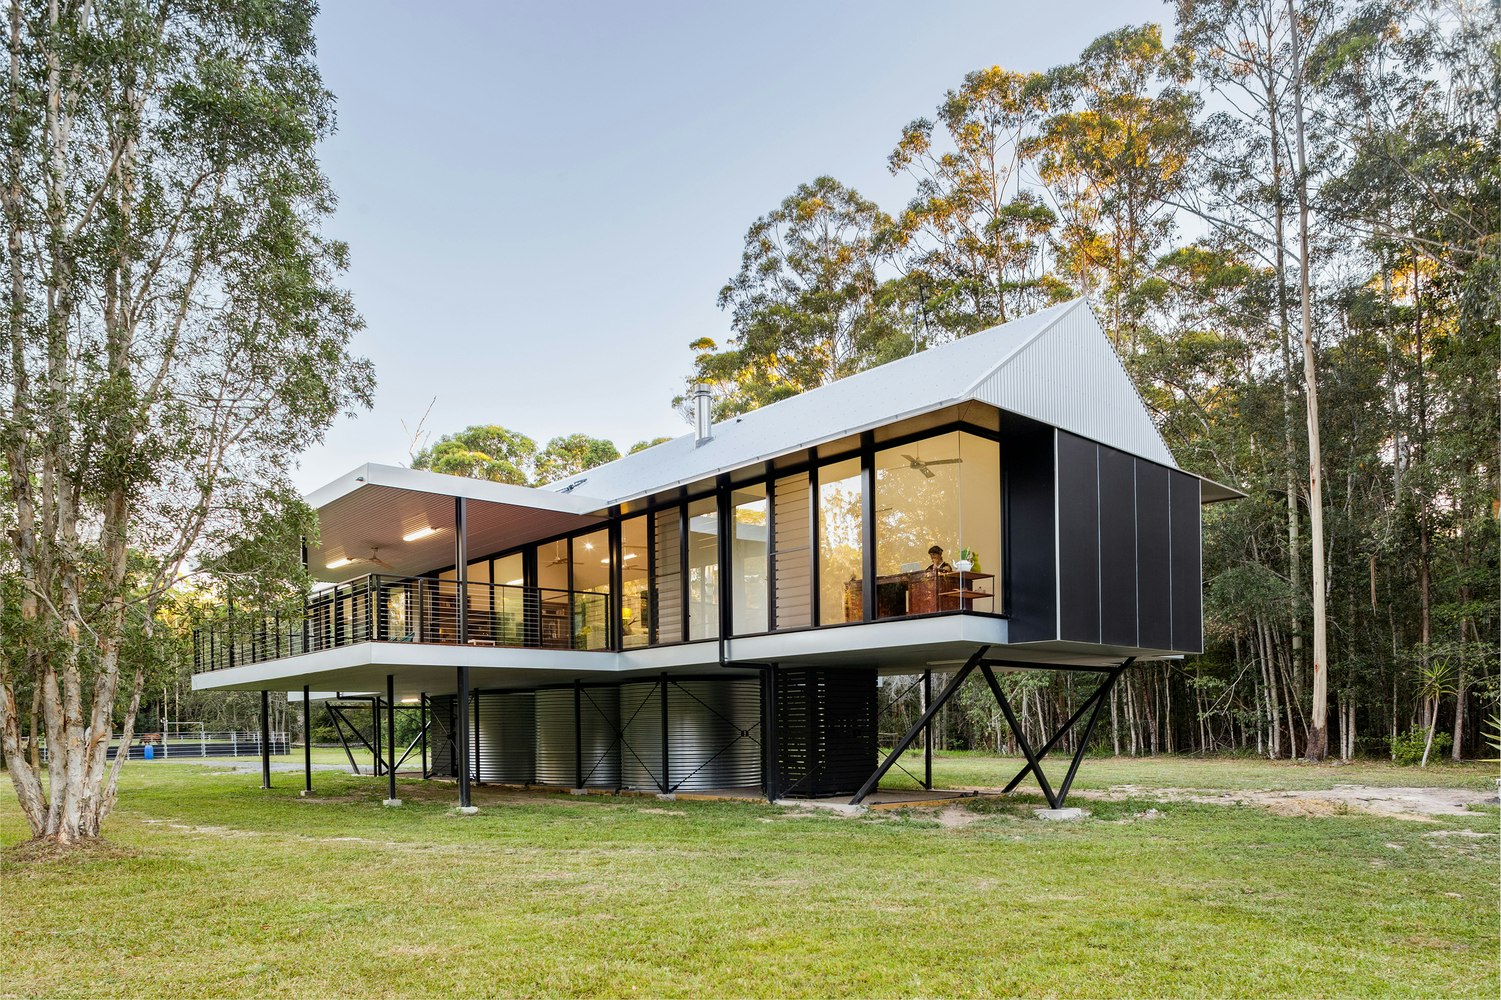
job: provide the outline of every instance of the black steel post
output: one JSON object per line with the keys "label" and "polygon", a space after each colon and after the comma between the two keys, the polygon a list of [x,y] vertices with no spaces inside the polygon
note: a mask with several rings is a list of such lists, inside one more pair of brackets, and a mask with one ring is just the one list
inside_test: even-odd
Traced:
{"label": "black steel post", "polygon": [[981,669],[984,676],[1002,710],[1024,756],[1032,766],[1033,772],[1044,795],[1051,808],[1055,809],[1059,808],[1058,801],[1042,768],[1040,758],[1033,754],[1022,728],[1013,711],[989,664],[984,664]]}
{"label": "black steel post", "polygon": [[936,713],[953,695],[983,657],[989,647],[980,647],[964,664],[935,700],[931,702],[921,716],[909,729],[878,768],[866,781],[851,800],[850,805],[857,805],[878,786],[880,780],[912,744],[923,728],[929,724]]}
{"label": "black steel post", "polygon": [[660,786],[661,792],[665,794],[670,791],[669,717],[669,704],[668,675],[664,672],[659,678],[660,696],[660,718],[662,749],[661,760],[661,781]]}
{"label": "black steel post", "polygon": [[374,763],[373,768],[373,773],[379,776],[383,767],[382,740],[380,721],[380,700],[378,695],[371,698],[372,720],[372,736],[371,740]]}
{"label": "black steel post", "polygon": [[419,695],[421,733],[421,755],[422,775],[423,779],[429,778],[427,740],[428,718],[428,695],[424,692]]}
{"label": "black steel post", "polygon": [[455,501],[455,567],[457,592],[457,637],[459,645],[467,645],[469,638],[468,629],[467,596],[468,573],[467,566],[467,498],[457,497]]}
{"label": "black steel post", "polygon": [[269,694],[268,690],[261,690],[261,746],[262,768],[262,788],[267,789],[271,788],[270,779],[270,717]]}
{"label": "black steel post", "polygon": [[303,688],[303,724],[305,779],[305,792],[311,793],[312,789],[311,737],[310,714],[310,690],[306,684]]}
{"label": "black steel post", "polygon": [[[924,728],[924,788],[929,790],[933,788],[932,770],[933,754],[933,731],[931,723]],[[925,709],[932,699],[932,668],[926,668],[923,674],[923,705]]]}
{"label": "black steel post", "polygon": [[386,706],[388,770],[388,800],[396,801],[396,751],[394,675],[387,674],[387,697]]}
{"label": "black steel post", "polygon": [[460,666],[457,671],[458,683],[458,701],[456,715],[458,738],[455,742],[455,748],[458,759],[458,779],[460,808],[469,808],[471,803],[470,793],[469,742],[469,703],[470,699],[468,666]]}
{"label": "black steel post", "polygon": [[577,680],[574,683],[574,718],[575,740],[575,788],[582,789],[584,780],[582,750],[582,691],[581,682]]}

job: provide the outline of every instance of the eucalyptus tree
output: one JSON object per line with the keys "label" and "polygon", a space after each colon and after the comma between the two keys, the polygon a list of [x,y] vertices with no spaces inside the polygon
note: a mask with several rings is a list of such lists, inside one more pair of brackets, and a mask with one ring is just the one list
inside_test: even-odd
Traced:
{"label": "eucalyptus tree", "polygon": [[[333,102],[314,65],[313,4],[112,0],[57,0],[45,6],[12,0],[8,8],[3,197],[6,350],[0,370],[8,397],[0,422],[0,473],[11,518],[0,559],[0,624],[0,745],[32,835],[65,844],[96,835],[114,803],[123,752],[110,764],[107,751],[123,701],[123,741],[128,744],[148,665],[125,647],[132,622],[149,629],[162,600],[200,552],[246,534],[268,511],[295,505],[289,466],[341,411],[370,401],[371,366],[349,353],[349,340],[362,324],[347,294],[334,283],[347,261],[346,247],[320,234],[334,198],[316,162],[316,144],[334,129]],[[45,766],[23,759],[19,684],[36,691],[49,757]]]}
{"label": "eucalyptus tree", "polygon": [[710,383],[715,389],[718,415],[741,413],[862,370],[894,339],[910,344],[911,334],[899,310],[892,309],[882,275],[895,223],[871,201],[829,176],[797,186],[777,207],[754,222],[746,233],[740,268],[719,293],[718,304],[730,313],[734,338],[724,349],[708,337],[689,345],[695,351],[694,372],[689,381]]}
{"label": "eucalyptus tree", "polygon": [[1057,216],[1027,181],[1025,145],[1034,136],[1047,109],[1047,90],[1040,75],[1008,71],[997,66],[968,73],[959,88],[948,91],[934,118],[918,118],[907,125],[887,164],[892,174],[905,173],[916,183],[916,193],[897,222],[904,266],[926,278],[926,304],[940,326],[961,335],[1024,315],[1068,294],[1068,287],[1046,271],[1045,245],[1057,223]]}
{"label": "eucalyptus tree", "polygon": [[538,448],[536,442],[526,435],[497,425],[474,425],[456,433],[442,436],[439,440],[418,452],[413,458],[412,467],[436,472],[517,485],[530,485],[535,470]]}
{"label": "eucalyptus tree", "polygon": [[592,437],[586,434],[578,433],[552,438],[538,456],[536,464],[536,479],[539,484],[553,482],[576,475],[621,457],[617,447],[611,441]]}
{"label": "eucalyptus tree", "polygon": [[1050,110],[1037,136],[1026,143],[1027,152],[1037,158],[1040,175],[1063,213],[1057,254],[1060,269],[1104,303],[1108,329],[1118,348],[1134,351],[1142,329],[1143,304],[1136,294],[1154,259],[1174,232],[1173,203],[1190,177],[1186,168],[1199,137],[1195,121],[1200,98],[1185,85],[1191,80],[1191,61],[1186,50],[1165,45],[1158,24],[1120,28],[1091,41],[1077,61],[1046,73]]}

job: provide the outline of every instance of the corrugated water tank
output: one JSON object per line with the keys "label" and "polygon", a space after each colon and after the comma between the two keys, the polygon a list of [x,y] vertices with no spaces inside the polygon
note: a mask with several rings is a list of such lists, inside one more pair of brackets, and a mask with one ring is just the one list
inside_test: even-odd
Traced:
{"label": "corrugated water tank", "polygon": [[538,783],[575,787],[581,770],[584,787],[620,787],[621,752],[617,731],[619,708],[619,687],[585,685],[579,690],[579,714],[581,725],[582,766],[578,766],[575,739],[575,691],[573,687],[545,688],[535,692],[535,779]]}
{"label": "corrugated water tank", "polygon": [[[665,787],[672,792],[761,786],[762,777],[760,686],[758,678],[714,679],[668,679],[666,683],[669,754]],[[662,680],[628,682],[621,685],[620,704],[622,785],[647,790],[662,790]]]}
{"label": "corrugated water tank", "polygon": [[530,692],[479,692],[474,695],[477,705],[478,724],[474,731],[473,757],[478,763],[479,781],[487,782],[525,784],[535,780],[535,695]]}

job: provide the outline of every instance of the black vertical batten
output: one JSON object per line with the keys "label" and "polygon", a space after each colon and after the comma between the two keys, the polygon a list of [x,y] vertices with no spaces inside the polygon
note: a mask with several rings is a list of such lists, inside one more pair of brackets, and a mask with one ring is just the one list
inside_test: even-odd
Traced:
{"label": "black vertical batten", "polygon": [[607,649],[621,650],[623,638],[622,617],[623,599],[622,526],[618,516],[611,519],[608,527],[607,546],[610,561],[609,588],[606,611]]}
{"label": "black vertical batten", "polygon": [[1138,458],[1136,462],[1138,646],[1147,649],[1172,649],[1169,491],[1169,469]]}
{"label": "black vertical batten", "polygon": [[261,690],[261,741],[262,789],[270,789],[270,746],[269,691]]}
{"label": "black vertical batten", "polygon": [[1137,612],[1137,521],[1135,475],[1136,462],[1131,455],[1113,448],[1097,446],[1099,466],[1100,584],[1100,604],[1101,642],[1107,645],[1134,647],[1138,645]]}
{"label": "black vertical batten", "polygon": [[717,543],[718,571],[716,575],[716,591],[718,618],[718,637],[722,642],[732,634],[733,624],[733,599],[728,599],[733,583],[726,585],[731,579],[733,564],[731,534],[733,530],[732,492],[727,474],[717,477],[716,493]]}
{"label": "black vertical batten", "polygon": [[808,475],[809,479],[809,534],[810,596],[809,625],[815,627],[821,624],[821,563],[819,473],[816,450],[810,450]]}
{"label": "black vertical batten", "polygon": [[1010,617],[1007,634],[1014,643],[1058,639],[1058,567],[1055,484],[1055,430],[1045,425],[1008,414],[1002,428],[1003,472],[1005,485],[1003,530],[1004,608]]}
{"label": "black vertical batten", "polygon": [[1172,588],[1172,622],[1173,650],[1186,652],[1202,652],[1202,596],[1200,515],[1200,482],[1194,477],[1174,470],[1170,478],[1170,492]]}
{"label": "black vertical batten", "polygon": [[679,580],[680,634],[676,641],[687,641],[691,634],[691,619],[692,611],[689,599],[690,590],[689,573],[689,550],[691,521],[688,515],[688,504],[684,503],[678,506],[679,534]]}
{"label": "black vertical batten", "polygon": [[648,512],[645,516],[647,556],[647,587],[648,601],[646,629],[648,645],[655,645],[659,642],[658,629],[658,603],[656,521],[656,514]]}
{"label": "black vertical batten", "polygon": [[874,435],[868,431],[860,435],[860,475],[862,499],[861,554],[861,569],[862,621],[869,622],[875,621],[877,608],[875,533],[875,486],[874,463]]}
{"label": "black vertical batten", "polygon": [[394,801],[396,797],[396,753],[394,675],[388,674],[386,689],[387,693],[386,704],[386,711],[388,771],[388,800]]}
{"label": "black vertical batten", "polygon": [[305,785],[305,792],[311,793],[312,789],[310,707],[310,691],[308,686],[304,684],[303,691],[302,718],[303,724]]}
{"label": "black vertical batten", "polygon": [[777,708],[777,666],[771,663],[761,671],[762,687],[762,714],[763,782],[768,801],[775,802],[780,796],[779,749],[778,745],[779,727]]}
{"label": "black vertical batten", "polygon": [[1056,435],[1058,601],[1059,639],[1095,643],[1100,642],[1100,605],[1098,448],[1094,443],[1059,430]]}
{"label": "black vertical batten", "polygon": [[776,578],[777,544],[775,507],[775,474],[768,473],[765,488],[767,501],[766,506],[766,605],[767,611],[766,628],[769,632],[777,628]]}

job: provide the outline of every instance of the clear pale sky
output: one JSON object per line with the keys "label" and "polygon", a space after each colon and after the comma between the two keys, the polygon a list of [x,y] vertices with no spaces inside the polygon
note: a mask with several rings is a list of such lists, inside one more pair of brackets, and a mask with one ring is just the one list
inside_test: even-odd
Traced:
{"label": "clear pale sky", "polygon": [[317,25],[322,73],[337,98],[339,131],[323,148],[323,164],[341,201],[327,231],[351,244],[352,268],[344,278],[368,324],[353,348],[374,360],[379,381],[374,409],[335,424],[324,443],[303,455],[296,482],[309,490],[366,461],[407,464],[409,433],[436,396],[426,427],[434,436],[479,423],[499,423],[539,440],[577,431],[613,439],[623,451],[637,440],[689,430],[669,404],[690,366],[689,342],[700,336],[728,340],[728,317],[715,306],[718,290],[736,270],[746,228],[804,181],[829,173],[896,213],[910,196],[910,181],[887,173],[885,160],[906,121],[927,115],[969,70],[991,65],[1040,71],[1074,58],[1092,38],[1128,23],[1171,22],[1171,7],[1147,0],[959,3],[435,3],[326,0]]}

